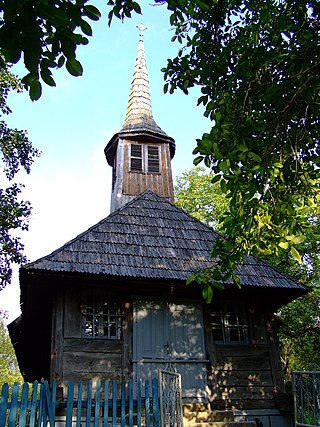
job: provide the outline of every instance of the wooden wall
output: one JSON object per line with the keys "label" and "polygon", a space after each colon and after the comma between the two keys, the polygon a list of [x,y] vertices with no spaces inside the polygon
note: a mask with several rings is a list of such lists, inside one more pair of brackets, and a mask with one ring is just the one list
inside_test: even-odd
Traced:
{"label": "wooden wall", "polygon": [[174,202],[173,181],[170,154],[170,148],[168,143],[155,143],[151,141],[144,141],[143,145],[155,145],[159,147],[160,169],[160,173],[154,173],[134,172],[130,171],[130,145],[136,141],[120,139],[118,142],[117,151],[115,159],[115,170],[116,170],[112,192],[111,201],[111,212],[124,205],[138,195],[148,190],[150,190],[159,195],[168,198],[172,204]]}
{"label": "wooden wall", "polygon": [[[261,311],[248,314],[251,325],[251,337],[250,344],[244,345],[220,345],[213,343],[206,308],[204,317],[206,350],[209,361],[208,366],[208,373],[209,399],[213,408],[222,409],[234,408],[257,409],[267,409],[275,407],[274,393],[283,391],[279,351],[275,333],[275,323],[273,317]],[[80,291],[71,287],[64,295],[56,298],[53,326],[51,377],[63,383],[70,379],[75,380],[83,379],[128,378],[132,373],[132,367],[130,361],[132,357],[132,304],[127,300],[123,305],[124,313],[122,339],[118,340],[95,339],[81,338]]]}

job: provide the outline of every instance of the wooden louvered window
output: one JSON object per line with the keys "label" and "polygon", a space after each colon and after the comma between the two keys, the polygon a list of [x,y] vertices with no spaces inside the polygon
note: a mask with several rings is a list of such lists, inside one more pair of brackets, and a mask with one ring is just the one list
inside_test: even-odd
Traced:
{"label": "wooden louvered window", "polygon": [[210,315],[213,340],[218,343],[229,344],[249,344],[249,338],[248,323],[247,323],[245,310],[243,304],[233,303],[219,303],[214,304]]}
{"label": "wooden louvered window", "polygon": [[83,328],[83,337],[96,339],[94,338],[120,339],[121,335],[121,307],[118,301],[114,298],[100,294],[90,294],[85,296],[84,302],[82,306]]}
{"label": "wooden louvered window", "polygon": [[131,157],[130,170],[136,172],[142,172],[143,170],[143,163],[142,150],[142,146],[137,144],[131,144]]}
{"label": "wooden louvered window", "polygon": [[148,151],[148,173],[158,173],[160,172],[159,157],[159,147],[155,146],[149,146],[147,147]]}
{"label": "wooden louvered window", "polygon": [[160,155],[158,146],[151,145],[147,145],[131,144],[130,147],[130,172],[139,172],[151,174],[156,174],[160,173]]}

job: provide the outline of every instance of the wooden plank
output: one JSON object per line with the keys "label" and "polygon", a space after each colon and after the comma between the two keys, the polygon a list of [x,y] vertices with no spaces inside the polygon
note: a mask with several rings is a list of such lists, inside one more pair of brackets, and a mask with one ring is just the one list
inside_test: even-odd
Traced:
{"label": "wooden plank", "polygon": [[125,418],[126,414],[126,398],[125,381],[122,381],[121,388],[121,427],[125,427],[126,422]]}
{"label": "wooden plank", "polygon": [[158,380],[157,378],[153,378],[152,383],[152,394],[153,422],[153,427],[159,427],[159,398],[158,391],[159,387]]}
{"label": "wooden plank", "polygon": [[53,297],[52,326],[52,332],[51,355],[50,380],[57,380],[58,382],[62,381],[63,373],[62,359],[63,349],[63,298],[63,293],[59,293],[59,294]]}
{"label": "wooden plank", "polygon": [[86,424],[85,422],[86,427],[90,427],[91,421],[91,415],[92,397],[92,381],[89,381],[87,384],[87,398],[86,419]]}
{"label": "wooden plank", "polygon": [[234,354],[230,348],[222,350],[220,345],[217,351],[217,362],[215,366],[214,365],[215,370],[233,371],[242,370],[246,370],[250,369],[257,372],[264,370],[270,370],[269,352],[268,352],[267,348],[263,351],[257,351],[253,350],[251,351],[247,348],[240,349],[234,348]]}
{"label": "wooden plank", "polygon": [[109,354],[109,353],[113,354],[114,353],[121,354],[122,350],[122,340],[100,339],[93,339],[83,338],[79,339],[75,338],[64,338],[64,344],[63,349],[65,353],[77,353],[82,352],[91,353],[105,353]]}
{"label": "wooden plank", "polygon": [[21,400],[20,407],[20,411],[19,418],[18,427],[25,427],[26,423],[27,412],[28,406],[28,395],[29,387],[28,383],[24,383],[22,386]]}
{"label": "wooden plank", "polygon": [[108,421],[109,403],[109,380],[105,380],[104,383],[104,401],[103,420],[103,427],[108,427],[109,423]]}
{"label": "wooden plank", "polygon": [[285,393],[285,386],[282,367],[281,364],[280,350],[279,346],[279,342],[276,331],[277,326],[276,324],[276,320],[273,314],[270,314],[266,320],[266,326],[267,342],[269,351],[272,376],[273,377],[274,389],[281,393]]}
{"label": "wooden plank", "polygon": [[261,371],[259,372],[250,370],[246,371],[222,371],[224,370],[217,371],[216,369],[215,374],[218,386],[222,384],[226,386],[261,386],[273,386],[272,376],[270,371]]}
{"label": "wooden plank", "polygon": [[36,422],[37,404],[38,385],[38,381],[35,381],[33,384],[32,394],[31,399],[31,404],[30,417],[29,426],[32,427],[34,426]]}
{"label": "wooden plank", "polygon": [[82,407],[82,400],[83,386],[83,382],[80,380],[78,383],[77,397],[77,401],[76,420],[76,427],[81,427],[81,423]]}
{"label": "wooden plank", "polygon": [[95,399],[95,403],[94,422],[94,427],[99,427],[100,415],[100,398],[101,384],[100,380],[97,380],[96,384]]}
{"label": "wooden plank", "polygon": [[16,427],[16,421],[18,408],[18,404],[19,388],[20,388],[18,383],[14,383],[12,390],[10,407],[10,411],[8,419],[8,427]]}
{"label": "wooden plank", "polygon": [[141,415],[142,413],[142,387],[141,380],[138,380],[137,383],[137,423],[138,427],[141,427],[141,423],[142,419]]}
{"label": "wooden plank", "polygon": [[[66,417],[66,427],[72,427],[73,406],[74,392],[74,382],[72,381],[68,381],[67,388],[67,398]],[[78,398],[79,400],[79,395]]]}
{"label": "wooden plank", "polygon": [[150,384],[149,380],[146,380],[145,385],[145,423],[146,427],[150,427]]}
{"label": "wooden plank", "polygon": [[114,380],[113,382],[112,395],[112,427],[116,427],[117,421],[116,417],[117,407],[117,380]]}
{"label": "wooden plank", "polygon": [[5,382],[2,386],[1,394],[0,399],[0,427],[4,427],[6,424],[6,416],[8,404],[9,390],[9,385],[6,383]]}
{"label": "wooden plank", "polygon": [[81,302],[81,294],[78,288],[67,288],[65,292],[65,299],[64,322],[65,327],[64,332],[65,338],[81,338],[81,323],[82,317],[81,312],[79,309]]}
{"label": "wooden plank", "polygon": [[231,401],[235,399],[248,399],[257,401],[258,400],[268,400],[273,399],[273,387],[240,387],[242,386],[236,387],[223,387],[221,384],[221,391],[220,395],[222,399]]}
{"label": "wooden plank", "polygon": [[63,354],[64,375],[67,379],[70,374],[73,379],[73,374],[81,372],[89,374],[100,372],[101,374],[105,374],[107,372],[121,372],[121,354],[116,354],[92,353],[80,352],[74,353],[68,352]]}
{"label": "wooden plank", "polygon": [[122,332],[123,336],[122,355],[122,374],[125,378],[130,376],[132,372],[132,366],[131,362],[132,358],[132,340],[133,320],[132,301],[125,301],[123,305],[123,313]]}
{"label": "wooden plank", "polygon": [[128,390],[129,408],[129,427],[133,427],[133,381],[134,380],[130,379],[128,385]]}

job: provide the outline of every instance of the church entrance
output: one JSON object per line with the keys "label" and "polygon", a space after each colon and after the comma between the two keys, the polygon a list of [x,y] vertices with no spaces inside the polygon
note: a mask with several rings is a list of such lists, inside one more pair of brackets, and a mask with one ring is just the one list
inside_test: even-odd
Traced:
{"label": "church entrance", "polygon": [[187,398],[194,398],[201,399],[205,398],[206,376],[206,366],[203,329],[202,309],[201,304],[190,304],[173,302],[136,300],[134,304],[133,323],[133,353],[134,375],[136,379],[150,379],[158,375],[158,370],[161,369],[179,373],[182,378],[182,397]]}

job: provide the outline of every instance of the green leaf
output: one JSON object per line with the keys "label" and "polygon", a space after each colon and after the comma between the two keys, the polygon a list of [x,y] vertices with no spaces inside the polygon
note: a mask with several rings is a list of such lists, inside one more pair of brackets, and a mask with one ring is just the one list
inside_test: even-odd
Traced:
{"label": "green leaf", "polygon": [[211,303],[213,295],[213,291],[211,286],[209,284],[205,284],[203,290],[202,289],[202,294],[204,299],[207,303]]}
{"label": "green leaf", "polygon": [[81,18],[80,25],[81,29],[85,35],[92,36],[92,29],[89,23],[82,19]]}
{"label": "green leaf", "polygon": [[195,281],[195,275],[191,275],[187,278],[186,283],[186,285],[189,285]]}
{"label": "green leaf", "polygon": [[41,96],[42,92],[42,88],[41,84],[37,79],[30,84],[29,95],[32,101],[34,101],[38,100]]}
{"label": "green leaf", "polygon": [[66,62],[66,67],[69,73],[74,76],[80,76],[83,74],[83,70],[82,66],[80,62],[74,58],[68,58]]}
{"label": "green leaf", "polygon": [[88,16],[91,20],[95,20],[96,21],[100,19],[101,18],[101,14],[99,10],[95,6],[91,5],[88,5],[84,6],[84,11],[87,17]]}
{"label": "green leaf", "polygon": [[197,165],[203,161],[204,157],[203,156],[199,156],[197,157],[193,160],[193,164],[196,165]]}
{"label": "green leaf", "polygon": [[290,253],[294,260],[298,262],[300,265],[302,262],[301,257],[298,251],[292,246],[290,250]]}

